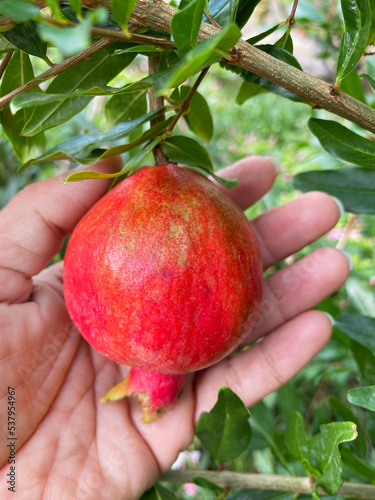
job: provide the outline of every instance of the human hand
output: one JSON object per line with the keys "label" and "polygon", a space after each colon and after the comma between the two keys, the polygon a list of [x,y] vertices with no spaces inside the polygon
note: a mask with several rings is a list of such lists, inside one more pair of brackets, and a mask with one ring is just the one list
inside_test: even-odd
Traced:
{"label": "human hand", "polygon": [[[83,339],[72,324],[64,303],[61,263],[43,269],[60,248],[65,237],[89,208],[107,190],[108,182],[99,180],[63,185],[64,175],[29,186],[16,196],[0,214],[0,277],[2,285],[0,292],[0,381],[1,415],[6,415],[8,385],[16,389],[16,499],[60,498],[136,499],[174,462],[179,452],[191,442],[199,415],[213,406],[220,386],[229,386],[249,406],[279,387],[298,372],[328,341],[332,326],[326,315],[309,309],[340,287],[348,276],[349,264],[339,250],[322,248],[267,278],[260,317],[248,343],[264,338],[249,350],[189,377],[182,396],[160,421],[146,425],[140,422],[141,413],[136,399],[126,399],[116,403],[99,404],[98,400],[108,389],[126,376],[127,369],[99,355]],[[339,219],[339,210],[332,198],[322,193],[308,193],[288,204],[263,214],[252,222],[258,236],[265,269],[299,250],[331,229]],[[268,160],[254,157],[245,159],[221,173],[239,179],[239,187],[224,191],[243,208],[248,207],[269,190],[275,178],[275,170]],[[0,452],[0,498],[14,498],[8,488],[9,448],[2,446]],[[95,168],[109,172],[121,168],[118,158],[98,163]],[[0,443],[7,443],[7,428],[0,426]]]}

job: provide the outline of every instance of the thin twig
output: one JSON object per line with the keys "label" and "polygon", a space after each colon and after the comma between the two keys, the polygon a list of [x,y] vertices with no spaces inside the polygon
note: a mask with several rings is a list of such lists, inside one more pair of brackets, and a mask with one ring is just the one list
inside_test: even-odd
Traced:
{"label": "thin twig", "polygon": [[2,77],[8,65],[13,54],[13,50],[12,52],[8,52],[4,54],[4,56],[1,61],[0,66],[0,78]]}
{"label": "thin twig", "polygon": [[295,15],[299,0],[294,0],[291,12],[288,18],[289,25],[290,27],[294,26],[295,22]]}
{"label": "thin twig", "polygon": [[[195,477],[201,477],[207,479],[224,488],[243,488],[269,490],[274,491],[293,492],[301,494],[312,494],[314,489],[314,483],[312,478],[308,477],[297,477],[280,475],[240,473],[231,471],[216,471],[194,470],[171,470],[162,476],[161,480],[169,482],[180,483],[188,483],[193,482]],[[335,492],[338,496],[370,500],[375,499],[375,484],[354,483],[346,482]],[[323,489],[318,487],[317,490],[320,495],[328,495]]]}
{"label": "thin twig", "polygon": [[193,86],[184,100],[178,112],[171,123],[167,129],[165,133],[166,136],[170,136],[174,128],[179,120],[186,112],[189,108],[191,101],[195,94],[200,84],[207,73],[210,67],[205,67],[207,68],[203,69]]}
{"label": "thin twig", "polygon": [[36,87],[41,83],[54,77],[71,67],[90,57],[103,48],[113,43],[113,39],[102,39],[95,43],[87,49],[80,53],[67,59],[61,63],[55,65],[50,69],[34,78],[28,82],[2,97],[0,100],[0,109],[17,95]]}

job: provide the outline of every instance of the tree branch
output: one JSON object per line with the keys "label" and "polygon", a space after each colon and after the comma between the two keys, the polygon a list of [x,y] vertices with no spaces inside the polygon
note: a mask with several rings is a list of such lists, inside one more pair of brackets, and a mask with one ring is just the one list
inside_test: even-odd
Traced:
{"label": "tree branch", "polygon": [[[229,63],[252,72],[281,86],[310,102],[318,108],[322,108],[351,121],[365,129],[375,133],[375,110],[341,91],[336,95],[331,95],[332,85],[323,81],[273,57],[242,40],[240,40],[237,46],[239,56],[237,61]],[[138,25],[154,27],[166,32],[170,32],[170,22],[173,15],[178,10],[160,0],[138,0],[132,16],[133,21]],[[217,28],[206,23],[202,23],[199,35],[199,41],[203,41],[219,32]],[[104,4],[109,0],[104,0]]]}
{"label": "tree branch", "polygon": [[[258,489],[298,493],[303,494],[313,494],[314,484],[312,479],[308,477],[298,477],[278,475],[237,473],[230,471],[215,471],[193,470],[188,469],[186,470],[172,470],[163,475],[160,480],[164,481],[178,483],[184,483],[193,482],[195,477],[201,477],[207,479],[224,488],[241,488]],[[358,483],[345,482],[336,493],[337,496],[371,500],[375,498],[375,485]],[[318,487],[317,491],[321,495],[328,495],[323,489]]]}

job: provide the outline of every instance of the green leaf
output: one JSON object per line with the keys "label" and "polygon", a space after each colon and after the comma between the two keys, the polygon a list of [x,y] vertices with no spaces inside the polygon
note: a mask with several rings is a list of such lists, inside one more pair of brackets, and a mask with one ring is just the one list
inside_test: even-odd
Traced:
{"label": "green leaf", "polygon": [[205,488],[215,493],[216,496],[224,493],[225,490],[211,481],[205,478],[201,477],[195,477],[193,481],[194,483],[195,484],[203,488]]}
{"label": "green leaf", "polygon": [[368,349],[372,352],[375,352],[375,318],[368,317],[357,314],[349,314],[347,315],[341,315],[336,318],[334,326],[339,329],[344,333],[357,342]]}
{"label": "green leaf", "polygon": [[240,398],[232,391],[228,388],[222,387],[219,391],[217,402],[210,412],[205,412],[201,415],[196,428],[196,433],[203,445],[211,454],[214,459],[220,463],[232,460],[241,454],[247,447],[251,438],[251,429],[248,421],[249,417],[249,413]]}
{"label": "green leaf", "polygon": [[[21,136],[21,133],[24,124],[32,114],[32,110],[20,110],[14,115],[11,113],[10,104],[6,104],[1,111],[1,121],[3,128],[5,134],[11,143],[14,151],[16,155],[21,162],[26,162],[31,158],[39,155],[43,151],[45,144],[45,139],[44,134],[39,134],[31,138]],[[2,78],[1,85],[1,95],[5,95],[28,81],[34,77],[33,69],[28,55],[17,50],[13,55]]]}
{"label": "green leaf", "polygon": [[147,82],[140,81],[138,82],[130,83],[120,88],[106,87],[107,86],[99,87],[95,87],[85,90],[78,89],[68,94],[36,93],[32,91],[22,94],[17,95],[12,101],[12,105],[16,110],[26,107],[33,107],[65,100],[83,96],[107,96],[128,94],[141,92],[141,91],[149,89],[153,85]]}
{"label": "green leaf", "polygon": [[340,89],[350,95],[356,99],[366,104],[365,96],[362,87],[360,78],[357,71],[353,70],[342,80]]}
{"label": "green leaf", "polygon": [[69,3],[77,15],[78,19],[82,18],[81,0],[69,0]]}
{"label": "green leaf", "polygon": [[245,101],[257,95],[268,92],[265,88],[258,84],[253,82],[243,81],[240,88],[236,98],[236,102],[238,105],[242,105]]}
{"label": "green leaf", "polygon": [[254,45],[260,41],[267,37],[282,27],[284,27],[286,23],[284,21],[273,26],[267,30],[247,40],[248,44]]}
{"label": "green leaf", "polygon": [[373,353],[368,349],[357,342],[351,339],[351,350],[354,358],[357,364],[360,374],[360,380],[363,385],[372,384],[375,379],[375,357]]}
{"label": "green leaf", "polygon": [[215,63],[237,43],[241,35],[240,31],[236,25],[231,24],[212,37],[200,43],[186,54],[183,59],[168,71],[165,74],[156,84],[158,93],[162,94],[168,90],[181,84],[190,77],[211,64]]}
{"label": "green leaf", "polygon": [[60,8],[59,0],[45,0],[45,4],[49,7],[53,17],[58,21],[62,23],[66,23],[66,20],[62,14]]}
{"label": "green leaf", "polygon": [[344,19],[345,29],[341,42],[336,74],[336,85],[340,86],[341,82],[355,67],[358,63],[364,52],[367,44],[371,23],[371,14],[369,0],[341,0],[341,7]]}
{"label": "green leaf", "polygon": [[250,18],[253,13],[253,12],[256,7],[260,2],[260,0],[239,0],[237,8],[237,11],[235,19],[236,24],[241,28],[244,27],[247,22]]}
{"label": "green leaf", "polygon": [[[81,62],[56,77],[51,83],[47,90],[46,94],[68,94],[79,88],[80,90],[90,89],[94,86],[102,86],[119,74],[123,69],[133,61],[135,54],[112,55],[116,46],[110,46],[94,54],[91,58]],[[38,106],[31,118],[27,123],[23,131],[24,135],[31,136],[58,125],[67,121],[87,106],[93,96],[82,96],[73,100],[67,99],[49,104]]]}
{"label": "green leaf", "polygon": [[358,474],[365,478],[370,482],[375,484],[375,468],[370,466],[367,461],[362,460],[353,454],[352,450],[348,447],[343,447],[341,451],[341,455],[344,463],[350,468],[348,469],[354,471]]}
{"label": "green leaf", "polygon": [[[238,74],[243,78],[245,82],[259,86],[258,94],[263,89],[294,101],[307,103],[307,101],[282,87],[272,82],[249,71],[225,63],[221,63],[223,67],[228,70]],[[278,59],[292,66],[302,70],[301,66],[295,57],[289,52],[283,48],[272,45],[259,45],[258,48]],[[251,86],[247,90],[245,86],[243,89],[240,89],[240,95],[238,102],[242,104],[246,99],[247,92],[251,98],[254,94],[255,96],[256,88]]]}
{"label": "green leaf", "polygon": [[210,12],[213,17],[218,24],[223,27],[227,26],[236,21],[237,16],[237,12],[239,0],[209,0],[208,4]]}
{"label": "green leaf", "polygon": [[134,9],[137,0],[111,0],[110,4],[111,6],[111,11],[114,18],[117,23],[124,29],[127,34],[128,31],[127,24],[130,17]]}
{"label": "green leaf", "polygon": [[91,35],[90,31],[91,27],[91,21],[88,16],[80,22],[77,26],[71,27],[59,27],[47,24],[38,24],[38,31],[41,38],[61,50],[62,53],[69,56],[79,53],[90,45],[91,39]]}
{"label": "green leaf", "polygon": [[177,500],[177,499],[173,492],[169,490],[163,486],[159,483],[156,483],[155,485],[144,493],[140,499],[141,500]]}
{"label": "green leaf", "polygon": [[196,46],[197,44],[198,35],[203,16],[203,11],[207,0],[192,0],[186,7],[179,11],[172,17],[171,24],[171,31],[179,53],[183,56],[190,50]]}
{"label": "green leaf", "polygon": [[30,21],[23,24],[16,24],[11,30],[3,32],[2,35],[16,47],[26,53],[41,58],[45,60],[47,48],[47,43],[41,40],[38,34],[35,21]]}
{"label": "green leaf", "polygon": [[167,138],[163,146],[165,153],[169,158],[178,163],[183,163],[189,165],[201,167],[210,169],[210,172],[213,172],[213,167],[206,149],[195,140],[191,138],[183,136],[173,136],[168,138]]}
{"label": "green leaf", "polygon": [[0,5],[0,13],[5,15],[14,21],[20,23],[29,21],[40,16],[40,12],[38,7],[26,1],[20,0],[15,1],[13,0],[1,0]]}
{"label": "green leaf", "polygon": [[[98,159],[119,154],[121,148],[121,152],[127,151],[138,145],[151,137],[142,135],[142,139],[140,138],[128,145],[117,146],[116,153],[112,154],[113,148],[104,151],[99,151],[97,156],[90,156],[87,162],[84,158],[95,149],[126,137],[144,123],[157,115],[156,110],[134,120],[120,123],[107,132],[94,135],[84,135],[72,138],[65,141],[56,146],[43,155],[39,157],[31,159],[23,165],[20,170],[38,162],[66,159],[79,162],[86,164],[90,164]],[[171,120],[159,124],[161,129],[157,128],[157,134],[165,127],[166,129]],[[152,132],[146,131],[150,134]],[[154,131],[156,127],[152,129]]]}
{"label": "green leaf", "polygon": [[158,55],[163,52],[162,48],[151,45],[135,45],[131,44],[128,48],[120,50],[117,51],[116,54],[129,53],[134,52],[138,54],[143,54],[149,56]]}
{"label": "green leaf", "polygon": [[[188,112],[184,117],[191,131],[200,138],[207,142],[210,140],[213,134],[213,122],[210,110],[206,100],[200,93],[196,92],[191,100]],[[174,91],[171,97],[174,103],[182,102],[187,96],[191,90],[191,86],[184,85]]]}
{"label": "green leaf", "polygon": [[329,404],[336,417],[335,419],[346,421],[350,421],[354,423],[357,427],[358,435],[354,445],[359,453],[363,456],[366,456],[367,448],[365,435],[365,431],[359,419],[355,413],[344,403],[336,397],[331,395],[328,399]]}
{"label": "green leaf", "polygon": [[70,174],[64,182],[74,182],[89,179],[102,179],[117,178],[122,176],[130,172],[135,169],[138,165],[142,163],[145,158],[150,154],[155,147],[155,146],[164,138],[160,136],[150,143],[146,147],[141,150],[135,155],[126,163],[121,171],[114,173],[103,173],[95,171],[88,170],[78,171]]}
{"label": "green leaf", "polygon": [[315,456],[322,474],[317,480],[317,484],[322,486],[329,494],[334,494],[343,483],[342,475],[343,465],[338,447],[340,443],[354,440],[357,435],[356,427],[354,423],[350,422],[334,422],[320,426],[320,433],[312,438],[311,443],[311,449]]}
{"label": "green leaf", "polygon": [[137,118],[143,115],[147,112],[148,105],[147,104],[147,89],[143,89],[137,92],[115,95],[105,104],[105,112],[108,123],[111,127],[120,122]]}
{"label": "green leaf", "polygon": [[357,309],[359,313],[365,316],[375,317],[375,296],[373,292],[368,285],[368,288],[359,280],[353,277],[350,277],[345,284],[346,291],[352,305]]}
{"label": "green leaf", "polygon": [[335,121],[311,118],[308,123],[310,130],[317,138],[324,149],[332,155],[343,160],[362,167],[375,168],[375,143],[351,131]]}
{"label": "green leaf", "polygon": [[334,170],[320,171],[312,171],[299,174],[294,177],[292,181],[294,187],[304,192],[308,191],[319,190],[330,194],[339,198],[343,203],[346,211],[357,213],[375,213],[375,170],[366,168],[346,168],[339,171]]}
{"label": "green leaf", "polygon": [[370,75],[366,74],[361,74],[360,77],[366,79],[371,86],[374,91],[375,89],[375,81]]}
{"label": "green leaf", "polygon": [[362,407],[375,412],[375,385],[371,385],[373,386],[368,386],[358,387],[351,389],[347,392],[347,398],[350,403],[354,405]]}

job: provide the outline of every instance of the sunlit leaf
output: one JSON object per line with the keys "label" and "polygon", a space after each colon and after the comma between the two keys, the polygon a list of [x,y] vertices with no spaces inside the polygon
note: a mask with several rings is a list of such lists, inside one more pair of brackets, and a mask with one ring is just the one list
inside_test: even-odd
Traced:
{"label": "sunlit leaf", "polygon": [[317,484],[323,486],[327,493],[334,494],[343,483],[342,475],[343,465],[338,445],[341,443],[351,441],[355,439],[357,435],[356,427],[354,423],[350,422],[334,422],[320,426],[320,433],[312,438],[310,446],[315,456],[322,474],[317,480]]}
{"label": "sunlit leaf", "polygon": [[83,96],[110,96],[134,93],[139,93],[153,86],[147,82],[138,81],[140,82],[129,83],[120,88],[116,88],[103,86],[104,87],[95,87],[85,90],[78,89],[68,94],[64,93],[58,94],[34,92],[32,91],[22,94],[17,95],[12,101],[12,107],[17,110],[26,107],[33,107],[65,100]]}
{"label": "sunlit leaf", "polygon": [[373,386],[368,386],[358,387],[351,389],[347,392],[347,398],[350,403],[354,405],[362,407],[375,412],[375,385],[371,385]]}
{"label": "sunlit leaf", "polygon": [[[48,88],[46,93],[56,94],[69,93],[77,89],[83,90],[104,85],[118,74],[129,64],[133,61],[135,54],[112,55],[116,46],[110,46],[93,55],[92,57],[68,69],[59,75],[53,80]],[[72,100],[68,99],[38,106],[35,112],[25,126],[22,134],[32,136],[39,132],[64,123],[86,107],[93,97],[93,95],[78,97]]]}
{"label": "sunlit leaf", "polygon": [[[93,150],[114,142],[127,136],[141,125],[157,115],[156,110],[134,120],[120,123],[107,132],[101,133],[95,135],[86,134],[69,139],[57,145],[42,156],[31,159],[21,166],[21,170],[29,165],[45,161],[54,161],[64,159],[70,159],[74,161],[79,161],[85,164],[85,157]],[[100,156],[105,157],[106,152],[101,151],[96,158]],[[87,164],[93,163],[96,160],[90,157]]]}
{"label": "sunlit leaf", "polygon": [[207,0],[192,0],[186,7],[174,14],[171,21],[171,31],[178,50],[182,56],[197,45],[197,39],[203,16],[203,11]]}
{"label": "sunlit leaf", "polygon": [[79,53],[89,46],[91,41],[91,22],[88,16],[80,22],[77,26],[71,27],[59,27],[47,24],[38,24],[38,32],[41,38],[45,41],[60,49],[63,54],[70,56]]}
{"label": "sunlit leaf", "polygon": [[318,139],[323,148],[332,155],[343,160],[362,167],[375,168],[375,143],[353,132],[335,121],[312,118],[308,123],[310,130]]}
{"label": "sunlit leaf", "polygon": [[40,12],[38,7],[26,1],[22,0],[16,0],[18,1],[10,0],[1,0],[0,5],[0,14],[3,14],[7,16],[11,19],[16,22],[26,22],[36,18],[40,16]]}
{"label": "sunlit leaf", "polygon": [[134,9],[137,0],[111,0],[110,5],[111,3],[111,11],[114,18],[117,23],[127,32],[127,23]]}
{"label": "sunlit leaf", "polygon": [[336,85],[340,85],[344,77],[352,71],[358,63],[363,54],[367,44],[371,22],[371,16],[369,0],[341,0],[341,7],[344,19],[345,26],[345,30],[341,41],[340,52],[337,65],[336,78]]}
{"label": "sunlit leaf", "polygon": [[247,447],[251,438],[251,429],[248,421],[249,417],[249,413],[243,403],[237,395],[228,388],[220,388],[217,402],[210,412],[205,412],[201,415],[196,428],[196,433],[203,445],[217,462],[222,463],[235,458],[241,454]]}
{"label": "sunlit leaf", "polygon": [[216,62],[224,56],[238,41],[241,35],[237,25],[231,24],[218,33],[214,36],[200,43],[186,54],[179,63],[166,72],[163,78],[156,83],[156,86],[159,94],[165,93],[169,89],[177,86],[181,84],[186,80],[207,66]]}

